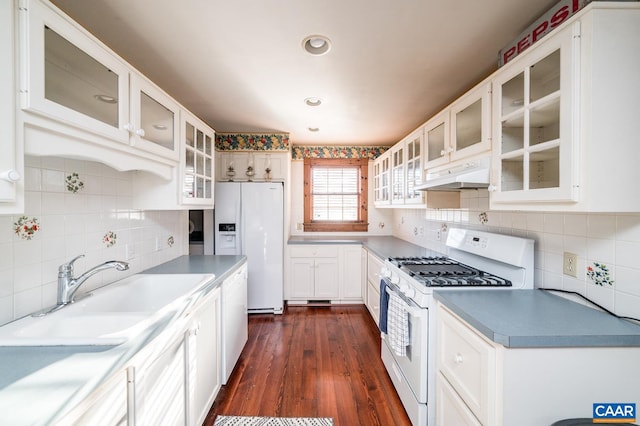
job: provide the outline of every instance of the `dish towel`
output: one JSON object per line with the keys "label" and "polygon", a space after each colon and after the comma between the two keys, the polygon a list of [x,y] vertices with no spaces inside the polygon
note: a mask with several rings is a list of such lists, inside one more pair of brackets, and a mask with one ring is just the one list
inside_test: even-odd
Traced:
{"label": "dish towel", "polygon": [[410,343],[409,338],[409,329],[408,306],[402,299],[400,296],[393,292],[392,292],[389,297],[387,329],[388,327],[388,341],[393,351],[399,356],[407,356],[407,347]]}
{"label": "dish towel", "polygon": [[388,308],[389,296],[386,290],[387,288],[386,282],[382,279],[380,282],[380,294],[379,317],[379,328],[382,333],[387,333],[387,314]]}

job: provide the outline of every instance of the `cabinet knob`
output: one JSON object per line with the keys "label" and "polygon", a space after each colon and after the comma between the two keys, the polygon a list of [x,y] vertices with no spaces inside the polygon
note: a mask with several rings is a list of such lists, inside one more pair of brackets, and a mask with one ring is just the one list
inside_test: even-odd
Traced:
{"label": "cabinet knob", "polygon": [[123,129],[128,131],[131,132],[134,130],[134,127],[132,123],[127,123],[123,125]]}
{"label": "cabinet knob", "polygon": [[440,155],[443,156],[446,154],[446,150],[442,149],[444,150],[441,150]]}
{"label": "cabinet knob", "polygon": [[457,364],[462,364],[464,360],[464,359],[462,355],[463,354],[457,353],[456,354],[454,357],[454,362]]}
{"label": "cabinet knob", "polygon": [[19,172],[13,169],[10,169],[0,173],[0,179],[13,183],[13,182],[17,182],[21,177]]}
{"label": "cabinet knob", "polygon": [[140,128],[141,129],[137,129],[135,133],[139,136],[142,137],[146,136],[145,135],[145,133],[144,129]]}
{"label": "cabinet knob", "polygon": [[487,188],[488,192],[495,192],[497,191],[497,187],[494,185],[489,185]]}

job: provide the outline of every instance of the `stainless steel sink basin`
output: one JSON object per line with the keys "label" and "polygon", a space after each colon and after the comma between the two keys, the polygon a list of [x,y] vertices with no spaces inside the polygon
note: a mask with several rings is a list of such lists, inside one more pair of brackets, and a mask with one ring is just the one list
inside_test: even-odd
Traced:
{"label": "stainless steel sink basin", "polygon": [[173,275],[137,274],[94,291],[90,297],[85,297],[78,302],[67,305],[46,315],[37,317],[31,316],[20,319],[0,327],[0,346],[54,346],[77,345],[103,345],[112,346],[122,344],[151,325],[160,315],[178,306],[205,284],[213,279],[214,275],[200,274],[177,274]]}

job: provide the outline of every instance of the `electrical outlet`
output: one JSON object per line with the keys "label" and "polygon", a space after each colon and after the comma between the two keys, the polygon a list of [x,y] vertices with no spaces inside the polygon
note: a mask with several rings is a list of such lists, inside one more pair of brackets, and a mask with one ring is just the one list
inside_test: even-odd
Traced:
{"label": "electrical outlet", "polygon": [[568,252],[564,252],[563,259],[563,273],[573,277],[577,277],[577,269],[578,255]]}

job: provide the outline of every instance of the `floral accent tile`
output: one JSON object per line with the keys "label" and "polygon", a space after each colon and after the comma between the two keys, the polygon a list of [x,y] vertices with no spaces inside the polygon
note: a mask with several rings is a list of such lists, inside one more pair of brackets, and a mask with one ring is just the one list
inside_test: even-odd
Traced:
{"label": "floral accent tile", "polygon": [[117,235],[112,231],[108,231],[104,236],[102,240],[106,247],[111,247],[116,244],[117,240]]}
{"label": "floral accent tile", "polygon": [[71,192],[75,194],[84,188],[84,182],[80,178],[78,173],[74,172],[69,175],[67,175],[65,180],[66,186],[67,191]]}
{"label": "floral accent tile", "polygon": [[487,212],[480,212],[478,216],[479,222],[482,224],[487,224],[489,220],[488,221],[488,216]]}
{"label": "floral accent tile", "polygon": [[328,146],[324,147],[320,146],[294,146],[292,150],[292,159],[299,160],[306,158],[355,158],[353,159],[366,158],[372,160],[378,157],[386,151],[390,147],[380,146],[356,146],[352,147],[344,146]]}
{"label": "floral accent tile", "polygon": [[169,236],[167,240],[167,243],[169,247],[173,247],[173,246],[175,243],[175,241],[173,236]]}
{"label": "floral accent tile", "polygon": [[21,239],[26,240],[31,240],[40,229],[41,229],[37,218],[25,216],[21,216],[14,224],[14,231]]}
{"label": "floral accent tile", "polygon": [[602,286],[608,285],[609,286],[613,286],[614,282],[610,275],[610,272],[608,268],[605,264],[597,262],[593,262],[592,265],[587,267],[587,276],[593,283],[597,285]]}
{"label": "floral accent tile", "polygon": [[289,135],[287,132],[280,134],[216,134],[215,144],[215,148],[220,151],[252,150],[259,151],[289,151],[290,146]]}

